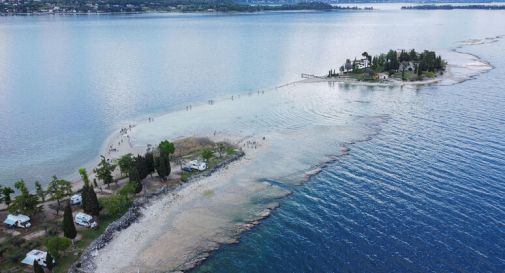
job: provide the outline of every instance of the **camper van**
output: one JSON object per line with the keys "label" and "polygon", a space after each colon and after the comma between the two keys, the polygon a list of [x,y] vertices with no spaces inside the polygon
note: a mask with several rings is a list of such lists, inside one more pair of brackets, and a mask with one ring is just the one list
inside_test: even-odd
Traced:
{"label": "camper van", "polygon": [[90,228],[95,228],[97,227],[97,223],[96,222],[91,215],[90,215],[80,212],[76,214],[75,218],[75,222],[76,224]]}
{"label": "camper van", "polygon": [[30,217],[21,214],[15,215],[9,214],[3,223],[10,227],[14,227],[27,228],[31,227],[30,218]]}
{"label": "camper van", "polygon": [[189,166],[192,170],[193,169],[200,171],[203,171],[207,169],[207,163],[201,161],[195,160],[189,162]]}
{"label": "camper van", "polygon": [[76,194],[72,196],[71,195],[70,202],[73,205],[80,205],[82,202],[82,198],[81,194]]}
{"label": "camper van", "polygon": [[[48,266],[47,265],[46,262],[47,252],[35,249],[32,250],[26,254],[26,257],[20,262],[30,268],[33,266],[35,260],[40,265],[44,267]],[[56,262],[53,258],[53,264],[57,263]]]}

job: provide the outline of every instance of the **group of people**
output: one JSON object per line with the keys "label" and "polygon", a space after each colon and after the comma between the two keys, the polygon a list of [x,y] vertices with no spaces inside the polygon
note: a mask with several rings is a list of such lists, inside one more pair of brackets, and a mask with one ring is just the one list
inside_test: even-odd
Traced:
{"label": "group of people", "polygon": [[[257,149],[257,148],[259,144],[257,141],[253,140],[249,140],[243,144],[243,147],[251,148],[256,149]],[[262,138],[263,142],[264,140],[265,142],[266,138],[264,135]]]}
{"label": "group of people", "polygon": [[[132,146],[130,137],[128,133],[131,131],[134,126],[135,125],[129,125],[128,127],[122,128],[120,130],[120,137],[121,137],[117,144],[118,149],[124,141],[126,138],[126,140],[131,148]],[[109,147],[108,151],[108,155],[109,155],[113,152],[117,152],[119,150],[112,144],[110,144]],[[148,119],[151,121],[153,121],[152,117]]]}

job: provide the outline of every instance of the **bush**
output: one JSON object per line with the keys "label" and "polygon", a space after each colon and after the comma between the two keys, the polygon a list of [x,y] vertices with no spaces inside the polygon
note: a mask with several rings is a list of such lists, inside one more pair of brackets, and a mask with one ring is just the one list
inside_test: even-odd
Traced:
{"label": "bush", "polygon": [[46,240],[46,245],[49,253],[55,258],[59,258],[61,253],[59,252],[64,251],[69,248],[71,244],[71,240],[67,238],[63,237],[51,237]]}
{"label": "bush", "polygon": [[105,209],[107,214],[115,218],[120,216],[125,213],[128,209],[131,203],[128,198],[127,196],[119,194],[115,194],[108,197],[101,198],[100,201],[101,206]]}
{"label": "bush", "polygon": [[125,196],[129,196],[129,194],[134,194],[135,192],[135,187],[133,183],[129,182],[128,181],[118,192],[118,194]]}

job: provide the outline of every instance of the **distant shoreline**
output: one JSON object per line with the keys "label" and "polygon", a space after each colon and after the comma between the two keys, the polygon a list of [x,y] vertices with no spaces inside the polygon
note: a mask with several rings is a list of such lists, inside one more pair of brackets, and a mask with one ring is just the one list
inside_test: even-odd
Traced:
{"label": "distant shoreline", "polygon": [[492,4],[494,5],[485,5],[481,4],[475,5],[446,5],[448,4],[440,5],[431,4],[429,5],[405,6],[400,7],[403,10],[457,10],[455,9],[464,10],[505,10],[505,2],[504,4],[498,5]]}
{"label": "distant shoreline", "polygon": [[196,2],[189,1],[187,4],[161,4],[157,3],[143,4],[116,4],[112,5],[106,4],[86,6],[78,5],[63,2],[58,5],[51,2],[40,1],[40,6],[13,6],[7,3],[0,3],[0,16],[16,16],[49,15],[98,15],[127,14],[171,13],[253,13],[264,12],[287,11],[324,11],[347,10],[373,10],[373,7],[367,7],[333,5],[321,2],[315,2],[291,4],[273,5],[267,5],[263,4],[259,5],[240,4],[236,4],[232,2],[222,2],[213,4]]}

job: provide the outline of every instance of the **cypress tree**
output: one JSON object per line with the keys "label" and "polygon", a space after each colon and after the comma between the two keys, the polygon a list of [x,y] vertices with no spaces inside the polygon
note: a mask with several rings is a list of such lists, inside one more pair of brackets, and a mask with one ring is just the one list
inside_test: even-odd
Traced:
{"label": "cypress tree", "polygon": [[76,237],[77,234],[73,219],[72,211],[69,203],[68,202],[66,207],[65,207],[63,219],[63,226],[64,236],[72,240]]}
{"label": "cypress tree", "polygon": [[88,187],[88,202],[87,213],[92,214],[90,215],[98,216],[99,214],[100,208],[96,193],[95,192],[93,186],[89,186],[91,187]]}
{"label": "cypress tree", "polygon": [[147,164],[146,159],[145,157],[138,155],[136,159],[135,164],[139,174],[140,181],[146,178],[147,177],[149,173]]}
{"label": "cypress tree", "polygon": [[44,273],[44,270],[40,264],[39,266],[39,263],[35,260],[33,265],[33,269],[34,273]]}
{"label": "cypress tree", "polygon": [[154,166],[154,158],[152,153],[151,152],[147,152],[144,157],[145,157],[146,165],[148,174],[150,174],[155,171]]}
{"label": "cypress tree", "polygon": [[51,273],[53,269],[54,268],[53,259],[53,258],[49,252],[48,251],[46,258],[46,267]]}
{"label": "cypress tree", "polygon": [[157,159],[157,163],[156,165],[158,174],[164,181],[166,177],[170,175],[171,169],[170,163],[169,160],[168,155],[164,154],[160,154],[160,155]]}
{"label": "cypress tree", "polygon": [[81,197],[82,199],[81,204],[85,212],[87,212],[88,202],[89,182],[89,178],[87,172],[85,168],[82,168],[78,170],[80,174],[84,183],[83,187],[81,191]]}

